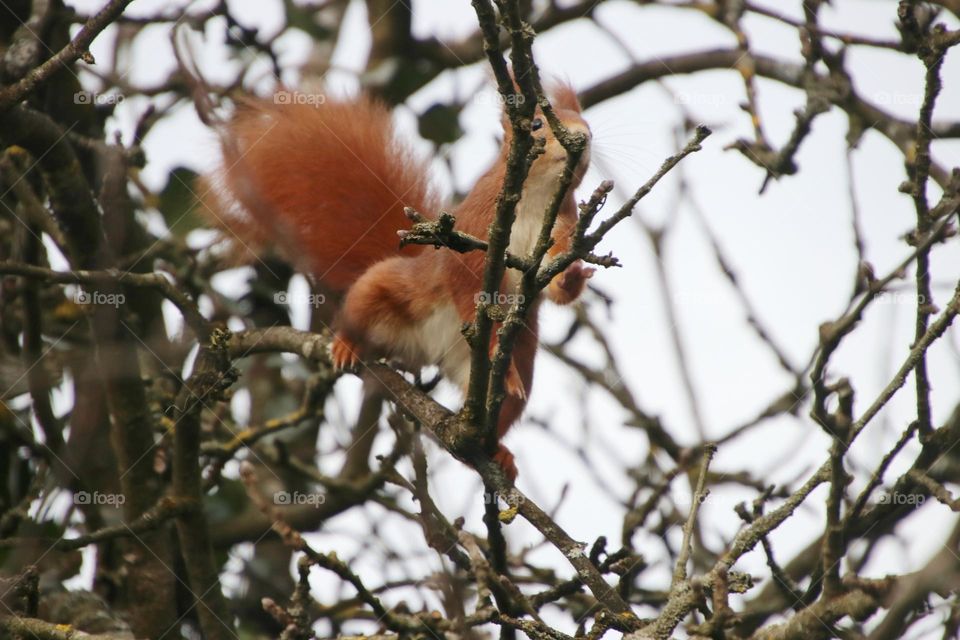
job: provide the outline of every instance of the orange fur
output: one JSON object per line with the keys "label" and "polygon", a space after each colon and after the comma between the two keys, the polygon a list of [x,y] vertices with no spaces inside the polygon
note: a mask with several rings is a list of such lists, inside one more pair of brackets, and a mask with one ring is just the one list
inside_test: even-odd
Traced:
{"label": "orange fur", "polygon": [[[428,217],[440,208],[429,186],[427,167],[395,138],[388,110],[367,99],[348,102],[327,102],[319,106],[246,103],[227,129],[237,146],[234,153],[225,145],[225,201],[239,202],[256,225],[260,240],[272,241],[305,260],[307,270],[329,287],[345,292],[332,353],[336,366],[350,366],[362,358],[387,356],[401,360],[410,368],[437,364],[445,376],[465,389],[469,378],[469,350],[459,328],[473,319],[486,256],[483,252],[459,253],[414,247],[399,251],[396,230],[410,226],[402,207],[411,206]],[[533,135],[545,137],[545,151],[531,166],[511,234],[511,251],[527,256],[533,248],[547,207],[556,190],[567,156],[545,122]],[[506,381],[507,393],[498,422],[498,437],[502,437],[522,413],[532,387],[537,340],[538,301],[534,302],[526,325],[516,340]],[[507,128],[499,157],[455,210],[458,230],[486,239],[504,178],[511,131]],[[573,191],[583,177],[590,156],[585,153],[562,203],[554,233],[552,256],[569,247],[569,237],[578,217]],[[576,299],[593,271],[577,262],[550,283],[546,296],[564,305]],[[562,85],[551,90],[556,111],[565,124],[589,133],[572,88]],[[500,443],[494,457],[513,480],[517,470],[511,453]],[[512,294],[519,274],[509,269],[495,295]]]}
{"label": "orange fur", "polygon": [[[306,104],[280,104],[264,100],[248,100],[241,103],[225,134],[223,175],[226,191],[239,201],[259,237],[278,243],[291,259],[335,291],[344,291],[374,263],[398,253],[397,231],[411,226],[403,207],[410,206],[426,216],[434,216],[440,202],[429,186],[429,164],[395,137],[390,111],[379,103],[363,98],[349,101],[330,100],[318,106]],[[415,254],[421,248],[411,247],[404,253]],[[241,227],[240,234],[249,235],[249,230]]]}

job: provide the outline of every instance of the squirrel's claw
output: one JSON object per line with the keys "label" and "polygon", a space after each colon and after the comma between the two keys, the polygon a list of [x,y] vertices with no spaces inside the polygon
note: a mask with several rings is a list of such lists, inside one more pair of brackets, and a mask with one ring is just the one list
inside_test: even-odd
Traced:
{"label": "squirrel's claw", "polygon": [[332,362],[334,369],[338,371],[354,367],[359,363],[358,347],[341,333],[337,333],[330,345],[330,353]]}

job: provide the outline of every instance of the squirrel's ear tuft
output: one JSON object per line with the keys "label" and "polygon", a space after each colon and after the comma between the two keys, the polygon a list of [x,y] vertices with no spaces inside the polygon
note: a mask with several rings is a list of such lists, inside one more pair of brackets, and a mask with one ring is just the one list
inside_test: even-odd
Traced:
{"label": "squirrel's ear tuft", "polygon": [[580,113],[582,109],[578,99],[577,93],[571,84],[565,81],[557,81],[551,85],[547,91],[551,103],[554,109],[574,111]]}

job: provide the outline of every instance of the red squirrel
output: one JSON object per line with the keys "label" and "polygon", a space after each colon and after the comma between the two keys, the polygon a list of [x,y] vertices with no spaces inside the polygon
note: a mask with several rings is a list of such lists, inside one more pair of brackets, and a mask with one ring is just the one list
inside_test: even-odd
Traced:
{"label": "red squirrel", "polygon": [[[398,231],[411,227],[404,208],[409,206],[427,218],[435,218],[442,206],[430,183],[429,165],[396,136],[389,109],[373,99],[364,97],[348,100],[325,99],[319,105],[260,100],[244,100],[226,127],[223,139],[224,162],[217,175],[215,206],[242,240],[276,246],[329,289],[343,294],[331,350],[334,366],[344,368],[371,357],[390,357],[412,370],[436,364],[444,376],[466,391],[470,368],[470,350],[460,328],[474,319],[486,254],[480,250],[464,254],[416,245],[400,249]],[[557,190],[567,155],[538,109],[531,124],[532,135],[545,139],[544,153],[533,162],[520,199],[510,237],[509,252],[520,257],[531,254],[549,205]],[[521,414],[531,389],[537,341],[538,300],[516,341],[505,383],[506,394],[498,420],[498,442]],[[485,240],[494,218],[512,135],[507,121],[499,157],[454,210],[456,229]],[[589,151],[584,152],[558,214],[549,256],[567,250],[578,213],[574,195],[589,162]],[[593,271],[578,261],[551,281],[545,295],[558,304],[569,304],[579,296]],[[550,90],[551,104],[565,127],[590,135],[574,90],[562,83]],[[512,453],[500,442],[494,457],[512,481],[518,475]],[[508,268],[496,296],[514,292],[520,273]],[[492,355],[497,339],[494,330],[489,351]]]}

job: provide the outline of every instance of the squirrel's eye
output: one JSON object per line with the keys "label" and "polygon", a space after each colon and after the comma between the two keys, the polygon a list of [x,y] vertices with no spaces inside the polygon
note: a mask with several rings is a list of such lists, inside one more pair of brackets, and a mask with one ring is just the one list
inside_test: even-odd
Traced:
{"label": "squirrel's eye", "polygon": [[542,119],[538,117],[539,118],[535,118],[532,122],[531,129],[532,131],[536,131],[542,128],[543,124],[543,123]]}

